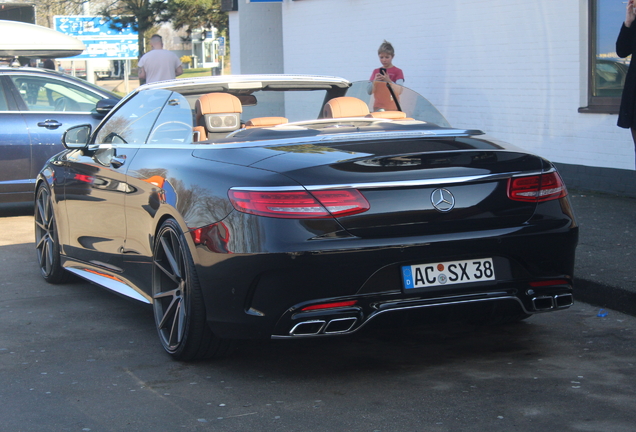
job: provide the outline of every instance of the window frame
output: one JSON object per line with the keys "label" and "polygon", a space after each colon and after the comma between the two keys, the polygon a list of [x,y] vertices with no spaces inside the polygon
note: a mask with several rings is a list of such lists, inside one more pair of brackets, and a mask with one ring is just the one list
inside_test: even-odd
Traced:
{"label": "window frame", "polygon": [[[173,92],[166,89],[148,89],[139,91],[128,97],[126,101],[118,107],[116,111],[112,111],[98,127],[93,134],[93,144],[113,144],[113,138],[121,139],[126,144],[141,145],[145,144],[150,133],[154,128],[156,121]],[[144,112],[140,106],[140,102],[142,106],[149,105]],[[127,134],[132,131],[131,135]]]}
{"label": "window frame", "polygon": [[618,114],[620,105],[621,97],[598,96],[594,96],[594,84],[596,81],[596,61],[597,39],[597,12],[598,0],[590,0],[588,3],[588,55],[587,78],[587,94],[588,106],[579,108],[579,112],[586,113]]}

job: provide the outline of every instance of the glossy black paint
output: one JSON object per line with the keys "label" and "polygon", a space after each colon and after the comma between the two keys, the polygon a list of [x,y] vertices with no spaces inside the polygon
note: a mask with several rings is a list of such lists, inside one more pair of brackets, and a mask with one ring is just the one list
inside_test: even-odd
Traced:
{"label": "glossy black paint", "polygon": [[[39,179],[51,183],[65,268],[88,278],[97,273],[103,286],[132,290],[152,303],[153,250],[158,229],[164,221],[172,218],[184,233],[196,269],[208,322],[214,334],[223,338],[289,337],[296,325],[308,322],[332,322],[336,334],[358,330],[376,316],[450,304],[504,304],[518,314],[538,312],[534,297],[570,295],[578,228],[567,197],[539,203],[511,201],[506,194],[509,180],[514,176],[551,172],[555,167],[547,160],[489,139],[479,133],[418,124],[344,127],[330,131],[303,131],[283,141],[282,130],[242,131],[214,145],[181,142],[179,124],[188,124],[190,114],[181,95],[152,87],[139,93],[155,101],[140,123],[143,106],[134,94],[93,133],[92,142],[116,131],[120,140],[63,152],[49,160]],[[228,198],[230,188],[322,189],[333,187],[355,187],[370,202],[370,210],[353,216],[318,219],[283,219],[251,215],[235,210]],[[492,257],[496,271],[496,281],[404,290],[400,266]],[[457,207],[448,213],[433,209],[431,193],[440,187],[454,194]],[[354,306],[303,312],[305,306],[341,300],[357,300]],[[125,114],[126,106],[137,106],[134,117]],[[570,305],[553,300],[556,309]],[[133,129],[126,122],[132,117],[137,127]]]}

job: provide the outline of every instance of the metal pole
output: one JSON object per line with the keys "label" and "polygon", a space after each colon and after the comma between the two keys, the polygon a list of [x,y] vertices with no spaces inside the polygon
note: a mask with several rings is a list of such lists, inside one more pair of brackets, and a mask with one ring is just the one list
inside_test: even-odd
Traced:
{"label": "metal pole", "polygon": [[[95,79],[94,66],[93,62],[89,59],[85,60],[86,68],[86,80],[91,83],[95,84]],[[87,1],[82,4],[82,11],[85,16],[90,16],[90,1]]]}
{"label": "metal pole", "polygon": [[131,60],[127,59],[124,62],[124,86],[126,94],[130,93],[129,84],[129,77],[130,65],[130,61]]}

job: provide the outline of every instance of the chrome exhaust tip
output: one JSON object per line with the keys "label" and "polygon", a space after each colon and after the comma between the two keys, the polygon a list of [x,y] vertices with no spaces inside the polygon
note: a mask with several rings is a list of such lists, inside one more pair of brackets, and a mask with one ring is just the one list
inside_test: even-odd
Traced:
{"label": "chrome exhaust tip", "polygon": [[538,311],[546,311],[554,309],[555,305],[554,298],[550,296],[541,296],[532,298],[533,308]]}
{"label": "chrome exhaust tip", "polygon": [[554,299],[556,308],[565,308],[569,307],[573,305],[573,295],[568,293],[569,294],[563,294],[555,295]]}
{"label": "chrome exhaust tip", "polygon": [[330,320],[324,330],[324,334],[330,334],[345,333],[350,331],[357,322],[359,320],[355,317],[349,317],[345,318],[342,318]]}
{"label": "chrome exhaust tip", "polygon": [[322,331],[326,323],[324,320],[313,320],[297,323],[290,331],[290,335],[294,336],[309,335],[316,335]]}

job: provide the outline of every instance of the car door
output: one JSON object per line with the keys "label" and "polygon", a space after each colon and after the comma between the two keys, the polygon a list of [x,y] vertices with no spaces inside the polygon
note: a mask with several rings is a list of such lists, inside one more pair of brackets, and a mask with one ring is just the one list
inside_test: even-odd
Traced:
{"label": "car door", "polygon": [[31,159],[28,178],[33,180],[46,161],[52,156],[62,151],[61,136],[65,130],[75,125],[86,123],[96,126],[101,119],[95,111],[96,103],[105,97],[99,94],[65,79],[61,76],[49,76],[44,74],[22,73],[18,71],[6,74],[9,79],[7,84],[13,87],[12,91],[15,96],[19,111],[28,130],[31,146]]}
{"label": "car door", "polygon": [[[152,261],[152,235],[157,224],[157,218],[165,214],[165,207],[177,208],[181,212],[188,213],[188,200],[182,197],[189,197],[191,204],[197,203],[202,197],[194,187],[176,179],[183,179],[191,163],[192,147],[187,145],[193,143],[193,114],[190,106],[185,97],[177,93],[168,92],[169,96],[147,139],[146,144],[140,147],[136,156],[129,165],[127,173],[127,180],[136,193],[126,195],[126,218],[127,228],[124,258],[124,264],[126,279],[141,287],[149,287],[148,283],[151,279]],[[179,194],[183,201],[178,203]]]}
{"label": "car door", "polygon": [[11,90],[10,83],[0,76],[0,202],[11,202],[27,200],[32,195],[33,185],[30,175],[31,157],[31,140],[27,125],[18,109],[16,101]]}
{"label": "car door", "polygon": [[126,217],[124,209],[127,195],[136,193],[135,188],[129,185],[126,178],[126,171],[139,148],[146,140],[170,92],[161,90],[152,90],[137,93],[110,115],[94,134],[93,143],[88,150],[69,152],[66,158],[67,169],[64,181],[64,203],[68,220],[69,233],[68,244],[65,249],[66,254],[82,261],[89,262],[115,273],[121,273],[121,254],[123,250],[126,231]]}

